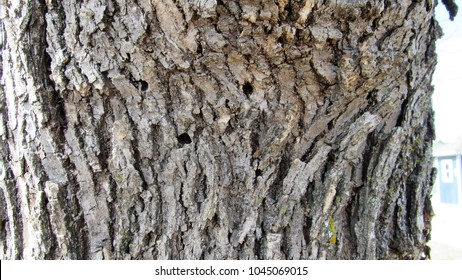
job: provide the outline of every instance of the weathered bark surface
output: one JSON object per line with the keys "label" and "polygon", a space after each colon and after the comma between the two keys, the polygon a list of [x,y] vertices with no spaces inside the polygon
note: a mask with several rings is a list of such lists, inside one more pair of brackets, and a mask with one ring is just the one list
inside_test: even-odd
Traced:
{"label": "weathered bark surface", "polygon": [[435,65],[434,42],[441,32],[434,18],[435,0],[406,1],[372,0],[244,0],[234,1],[200,0],[77,0],[2,1],[0,9],[2,57],[0,96],[1,125],[0,258],[73,259],[413,259],[429,257],[426,245],[430,233],[432,168],[430,163],[433,128],[430,79]]}

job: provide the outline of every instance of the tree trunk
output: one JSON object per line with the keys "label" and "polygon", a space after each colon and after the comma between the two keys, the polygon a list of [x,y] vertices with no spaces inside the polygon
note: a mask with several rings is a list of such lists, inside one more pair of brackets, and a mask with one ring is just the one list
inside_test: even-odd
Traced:
{"label": "tree trunk", "polygon": [[430,197],[434,171],[431,167],[431,143],[434,138],[431,77],[436,63],[435,41],[442,33],[434,18],[435,1],[345,0],[247,0],[231,1],[209,0],[77,0],[1,1],[1,125],[0,258],[5,259],[414,259],[429,258],[431,206]]}

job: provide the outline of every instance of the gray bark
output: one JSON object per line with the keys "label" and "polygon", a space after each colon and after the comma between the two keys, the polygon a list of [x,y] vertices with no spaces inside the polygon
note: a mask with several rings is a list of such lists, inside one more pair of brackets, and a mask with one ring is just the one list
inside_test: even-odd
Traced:
{"label": "gray bark", "polygon": [[206,0],[89,0],[1,1],[1,105],[0,255],[1,259],[413,259],[428,258],[431,213],[430,197],[433,174],[431,166],[431,143],[434,136],[430,81],[436,62],[435,41],[442,33],[434,18],[435,0],[404,1],[376,0],[335,1],[301,0],[250,0],[228,1]]}

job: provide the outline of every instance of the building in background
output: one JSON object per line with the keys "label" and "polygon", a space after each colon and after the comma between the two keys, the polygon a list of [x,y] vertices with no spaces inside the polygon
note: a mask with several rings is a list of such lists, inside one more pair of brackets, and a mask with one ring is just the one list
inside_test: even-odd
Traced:
{"label": "building in background", "polygon": [[452,143],[445,143],[441,141],[434,143],[433,152],[434,160],[433,164],[438,170],[433,193],[433,200],[443,204],[457,205],[462,206],[462,138]]}

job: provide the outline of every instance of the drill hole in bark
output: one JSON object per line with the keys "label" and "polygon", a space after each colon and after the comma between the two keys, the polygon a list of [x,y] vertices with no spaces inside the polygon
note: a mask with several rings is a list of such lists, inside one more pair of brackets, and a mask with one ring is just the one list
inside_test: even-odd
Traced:
{"label": "drill hole in bark", "polygon": [[255,172],[255,176],[257,177],[262,176],[263,173],[261,169],[257,169]]}
{"label": "drill hole in bark", "polygon": [[253,87],[249,82],[245,82],[245,83],[242,88],[245,95],[248,97],[253,93]]}
{"label": "drill hole in bark", "polygon": [[334,127],[334,122],[331,120],[328,124],[328,130],[332,130]]}
{"label": "drill hole in bark", "polygon": [[148,84],[146,81],[141,80],[140,83],[141,87],[141,91],[145,91],[147,90],[149,85]]}
{"label": "drill hole in bark", "polygon": [[180,146],[184,146],[184,145],[192,143],[192,141],[190,137],[187,133],[184,133],[180,135],[179,134],[178,138],[177,138],[180,145]]}

